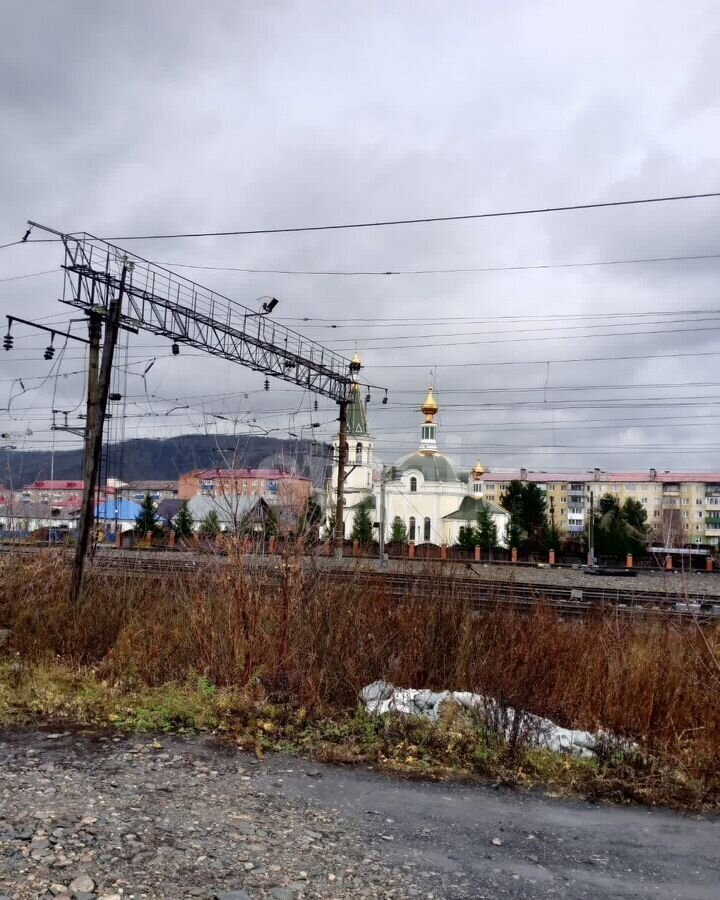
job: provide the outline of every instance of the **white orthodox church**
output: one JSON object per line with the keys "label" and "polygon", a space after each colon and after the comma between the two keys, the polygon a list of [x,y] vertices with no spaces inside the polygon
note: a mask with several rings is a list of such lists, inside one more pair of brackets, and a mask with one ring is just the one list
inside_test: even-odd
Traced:
{"label": "white orthodox church", "polygon": [[[385,540],[389,539],[394,521],[404,523],[409,541],[418,544],[428,543],[451,546],[457,543],[461,526],[476,525],[480,502],[486,502],[496,525],[499,541],[502,545],[509,516],[508,512],[495,504],[484,501],[482,477],[484,470],[479,461],[470,472],[462,472],[450,458],[438,450],[436,417],[440,408],[432,387],[420,409],[424,416],[418,448],[389,466],[375,464],[373,439],[368,430],[367,407],[360,386],[356,383],[353,390],[353,399],[348,408],[347,431],[347,459],[345,489],[345,537],[350,538],[353,528],[354,512],[360,504],[369,499],[374,521],[380,522],[382,480],[385,488]],[[328,491],[328,510],[335,507],[337,478],[338,438],[334,443],[334,464]]]}

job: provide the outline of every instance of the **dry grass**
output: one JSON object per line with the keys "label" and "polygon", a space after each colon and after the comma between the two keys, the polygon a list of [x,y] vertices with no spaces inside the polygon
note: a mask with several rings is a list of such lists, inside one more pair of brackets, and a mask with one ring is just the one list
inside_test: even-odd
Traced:
{"label": "dry grass", "polygon": [[0,625],[13,629],[7,652],[26,662],[60,661],[68,667],[92,667],[98,678],[124,692],[186,682],[189,672],[221,690],[241,690],[255,701],[308,710],[313,718],[354,716],[360,688],[380,678],[403,686],[471,690],[498,698],[504,704],[550,717],[564,725],[592,729],[603,727],[639,742],[643,753],[615,763],[611,778],[668,784],[668,774],[701,801],[715,803],[720,793],[720,690],[715,663],[720,655],[720,628],[707,626],[701,635],[696,627],[658,619],[622,620],[601,611],[583,620],[563,619],[541,604],[529,615],[500,606],[478,613],[467,602],[454,597],[448,584],[429,570],[424,583],[432,600],[408,596],[398,599],[363,584],[362,575],[339,583],[316,571],[301,571],[291,558],[276,574],[249,570],[241,559],[171,576],[91,572],[82,606],[75,611],[67,605],[69,571],[51,551],[32,559],[3,557]]}

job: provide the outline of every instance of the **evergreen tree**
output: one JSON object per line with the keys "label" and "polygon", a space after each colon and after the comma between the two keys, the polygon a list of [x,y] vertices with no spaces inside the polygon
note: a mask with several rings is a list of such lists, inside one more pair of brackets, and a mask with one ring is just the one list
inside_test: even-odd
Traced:
{"label": "evergreen tree", "polygon": [[407,528],[404,522],[400,519],[396,518],[392,525],[390,537],[390,542],[403,545],[407,544],[408,540]]}
{"label": "evergreen tree", "polygon": [[277,515],[273,508],[269,508],[265,520],[263,527],[263,535],[266,540],[272,537],[277,537],[279,530],[279,524]]}
{"label": "evergreen tree", "polygon": [[298,520],[298,534],[310,538],[317,539],[318,532],[322,517],[322,511],[320,506],[315,499],[309,498]]}
{"label": "evergreen tree", "polygon": [[626,522],[633,528],[640,532],[645,532],[648,530],[647,521],[648,514],[646,509],[640,501],[627,498],[622,507],[622,514]]}
{"label": "evergreen tree", "polygon": [[548,550],[552,549],[557,550],[560,548],[562,541],[562,537],[560,531],[556,526],[550,525],[547,530],[545,540],[545,549]]}
{"label": "evergreen tree", "polygon": [[484,502],[479,507],[477,519],[477,544],[484,550],[491,552],[498,544],[498,536],[497,527],[488,504]]}
{"label": "evergreen tree", "polygon": [[368,498],[360,503],[356,508],[353,522],[352,539],[358,541],[363,544],[368,544],[372,542],[373,538],[373,522],[370,514],[371,500]]}
{"label": "evergreen tree", "polygon": [[547,527],[546,497],[536,483],[513,480],[509,485],[507,490],[502,494],[500,502],[503,507],[510,512],[513,534],[515,541],[511,546],[534,550],[538,549],[544,544]]}
{"label": "evergreen tree", "polygon": [[209,510],[200,525],[200,534],[206,537],[216,537],[221,531],[221,525],[219,516],[216,510]]}
{"label": "evergreen tree", "polygon": [[522,507],[522,516],[520,524],[528,536],[528,543],[532,549],[537,549],[542,545],[547,527],[547,505],[545,495],[537,484],[528,481],[525,485]]}
{"label": "evergreen tree", "polygon": [[476,530],[469,524],[460,527],[458,537],[458,544],[462,549],[471,551],[477,546],[478,540],[478,536]]}
{"label": "evergreen tree", "polygon": [[138,533],[142,535],[156,535],[160,533],[161,528],[157,514],[155,504],[148,492],[141,503],[141,508],[136,517],[135,524],[135,528]]}
{"label": "evergreen tree", "polygon": [[335,536],[336,524],[336,516],[335,507],[333,506],[328,513],[325,526],[325,536],[326,540],[333,540]]}
{"label": "evergreen tree", "polygon": [[505,543],[509,549],[518,549],[523,539],[523,534],[520,528],[516,523],[512,515],[511,515],[507,523],[505,531]]}
{"label": "evergreen tree", "polygon": [[180,508],[175,519],[174,529],[176,537],[181,538],[187,538],[192,536],[194,521],[187,502],[184,502]]}
{"label": "evergreen tree", "polygon": [[627,553],[638,554],[644,552],[648,528],[646,522],[648,514],[640,502],[629,499],[621,506],[617,497],[607,493],[599,500],[598,511],[595,517],[595,547],[598,554],[624,557]]}

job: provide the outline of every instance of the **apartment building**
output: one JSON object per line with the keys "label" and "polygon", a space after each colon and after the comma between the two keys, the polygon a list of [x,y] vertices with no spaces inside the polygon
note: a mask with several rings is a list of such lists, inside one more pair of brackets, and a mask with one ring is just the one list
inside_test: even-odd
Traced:
{"label": "apartment building", "polygon": [[629,472],[609,473],[598,469],[582,474],[538,472],[522,469],[508,472],[485,471],[482,480],[482,496],[488,501],[498,503],[503,492],[512,480],[536,483],[546,495],[549,515],[559,530],[568,537],[582,535],[589,517],[591,502],[596,504],[605,493],[617,496],[621,504],[628,498],[642,503],[646,510],[652,538],[666,545],[701,544],[720,546],[720,472],[696,473],[662,472],[652,469],[646,472]]}
{"label": "apartment building", "polygon": [[199,495],[219,499],[236,496],[260,497],[270,504],[287,505],[304,504],[312,494],[312,483],[310,479],[275,469],[228,469],[197,469],[181,476],[178,482],[178,499],[187,500]]}

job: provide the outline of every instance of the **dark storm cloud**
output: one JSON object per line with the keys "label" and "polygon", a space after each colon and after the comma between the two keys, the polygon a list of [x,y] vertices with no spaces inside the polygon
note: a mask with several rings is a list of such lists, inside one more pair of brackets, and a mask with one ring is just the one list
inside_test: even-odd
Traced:
{"label": "dark storm cloud", "polygon": [[[713,51],[720,15],[714,3],[505,4],[213,3],[174,2],[23,4],[4,10],[0,60],[0,129],[7,137],[0,152],[0,243],[21,236],[26,218],[103,235],[264,227],[456,213],[717,189],[718,61]],[[698,399],[664,409],[563,409],[558,385],[678,384],[678,389],[590,390],[582,398],[717,395],[687,383],[716,380],[717,357],[545,365],[551,359],[707,351],[718,344],[712,322],[705,329],[620,336],[608,327],[591,340],[561,329],[544,341],[513,340],[505,324],[467,326],[467,337],[443,339],[430,333],[464,331],[457,323],[425,329],[412,323],[424,318],[716,308],[717,262],[689,262],[593,269],[355,278],[180,271],[251,306],[263,294],[279,296],[282,317],[368,318],[365,324],[334,330],[293,322],[317,339],[363,353],[369,380],[391,388],[392,406],[371,402],[371,419],[386,461],[414,446],[419,415],[409,407],[423,397],[430,367],[436,367],[445,443],[466,463],[479,453],[491,465],[717,468],[720,460],[690,446],[718,444],[720,409],[699,428],[672,422],[668,416],[703,414]],[[134,251],[158,261],[253,268],[381,270],[496,266],[717,252],[717,200],[642,208],[378,230],[131,244]],[[288,430],[309,424],[308,398],[275,385],[265,394],[261,376],[189,353],[173,359],[163,341],[142,335],[131,341],[127,434],[204,429],[212,411]],[[0,413],[2,428],[20,429],[32,416],[33,440],[48,440],[49,408],[77,404],[83,379],[72,376],[32,382],[38,389],[13,400],[15,420]],[[2,313],[58,315],[59,277],[0,283]],[[0,278],[44,270],[61,262],[54,244],[0,250]],[[0,397],[7,398],[13,378],[44,376],[41,336],[18,339],[13,367],[3,360]],[[415,341],[373,342],[388,331],[371,325],[382,316],[406,317]],[[537,360],[528,366],[457,368],[448,363]],[[194,406],[160,418],[140,418],[145,411],[168,411],[177,397]],[[81,369],[80,350],[69,349],[61,371]],[[480,394],[479,389],[544,388],[546,392]],[[538,449],[552,443],[582,445],[582,453]],[[335,412],[323,401],[317,417],[329,424]],[[549,432],[515,426],[523,422],[551,423]],[[139,375],[155,356],[159,357],[144,382]],[[440,344],[403,350],[387,344]],[[612,421],[608,433],[586,427]],[[507,408],[490,410],[481,403],[504,402]],[[611,448],[647,446],[646,453]]]}

